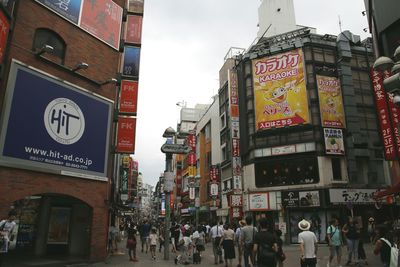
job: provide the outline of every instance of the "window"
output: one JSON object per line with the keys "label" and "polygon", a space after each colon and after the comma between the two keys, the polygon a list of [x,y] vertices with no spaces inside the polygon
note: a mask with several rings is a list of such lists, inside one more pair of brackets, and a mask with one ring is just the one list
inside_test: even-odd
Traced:
{"label": "window", "polygon": [[227,160],[227,151],[226,144],[223,144],[221,147],[221,158],[222,162],[226,160]]}
{"label": "window", "polygon": [[340,158],[332,158],[331,160],[332,164],[332,168],[333,178],[334,181],[341,181],[342,179],[341,165],[341,161]]}
{"label": "window", "polygon": [[226,128],[226,115],[224,112],[220,117],[220,130],[222,130]]}
{"label": "window", "polygon": [[211,125],[209,122],[205,127],[205,135],[206,143],[212,142],[211,141]]}
{"label": "window", "polygon": [[37,30],[36,28],[33,44],[33,48],[32,46],[33,51],[38,51],[45,45],[49,45],[53,47],[54,49],[52,53],[52,56],[59,59],[61,64],[65,63],[64,62],[65,53],[66,45],[63,39],[55,32],[49,29],[43,28],[38,28]]}

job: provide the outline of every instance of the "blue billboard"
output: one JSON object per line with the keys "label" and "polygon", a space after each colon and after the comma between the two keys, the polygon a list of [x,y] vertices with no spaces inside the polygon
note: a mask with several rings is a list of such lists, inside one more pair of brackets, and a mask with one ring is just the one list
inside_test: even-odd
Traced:
{"label": "blue billboard", "polygon": [[81,8],[82,0],[65,1],[55,0],[35,0],[38,2],[44,5],[60,15],[65,18],[76,24],[78,24]]}
{"label": "blue billboard", "polygon": [[136,47],[129,46],[125,46],[124,51],[123,68],[122,73],[124,76],[137,77],[139,76],[140,54],[140,48]]}
{"label": "blue billboard", "polygon": [[0,138],[0,165],[38,170],[106,181],[112,109],[113,105],[110,101],[54,78],[22,65],[13,61],[11,66],[7,89]]}

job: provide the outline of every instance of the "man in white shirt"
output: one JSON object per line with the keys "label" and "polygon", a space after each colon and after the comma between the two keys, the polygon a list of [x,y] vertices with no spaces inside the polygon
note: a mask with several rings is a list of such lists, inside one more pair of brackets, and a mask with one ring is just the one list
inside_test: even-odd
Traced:
{"label": "man in white shirt", "polygon": [[218,259],[219,261],[219,263],[223,263],[222,255],[222,251],[220,247],[219,246],[220,240],[223,234],[224,229],[223,231],[222,221],[220,224],[216,223],[215,224],[210,230],[209,235],[213,246],[213,250],[215,262],[215,264],[218,264]]}
{"label": "man in white shirt", "polygon": [[13,210],[11,210],[8,214],[8,219],[0,221],[0,238],[2,238],[2,241],[0,247],[0,266],[2,266],[2,259],[5,253],[9,252],[8,251],[9,242],[13,240],[14,238],[14,234],[13,232],[16,226],[16,224],[14,221],[16,218],[17,213]]}
{"label": "man in white shirt", "polygon": [[315,234],[313,232],[309,231],[310,227],[311,226],[309,222],[304,219],[298,223],[298,228],[303,231],[298,235],[298,242],[300,243],[301,257],[301,266],[304,267],[316,267],[317,260],[316,256],[318,247],[317,242],[317,238]]}

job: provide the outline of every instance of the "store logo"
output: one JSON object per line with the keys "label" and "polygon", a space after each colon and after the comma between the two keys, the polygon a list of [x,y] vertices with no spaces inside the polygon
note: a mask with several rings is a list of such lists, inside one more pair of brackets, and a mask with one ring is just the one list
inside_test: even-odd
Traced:
{"label": "store logo", "polygon": [[57,142],[61,144],[68,145],[73,144],[78,141],[79,141],[83,134],[85,129],[85,121],[84,116],[80,108],[76,103],[69,99],[65,98],[57,98],[50,102],[47,106],[44,113],[44,121],[45,127],[49,135]]}

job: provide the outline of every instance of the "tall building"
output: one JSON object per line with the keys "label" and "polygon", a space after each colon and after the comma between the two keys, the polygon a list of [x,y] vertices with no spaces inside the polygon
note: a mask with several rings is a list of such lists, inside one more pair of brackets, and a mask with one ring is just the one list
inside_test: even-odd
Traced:
{"label": "tall building", "polygon": [[[112,119],[117,117],[119,90],[119,81],[129,73],[120,69],[121,64],[128,67],[127,57],[123,56],[124,44],[132,43],[122,36],[126,16],[132,13],[125,0],[94,1],[60,1],[56,4],[48,1],[9,1],[0,2],[2,31],[0,49],[1,72],[0,81],[1,118],[0,137],[0,214],[3,219],[11,207],[18,212],[16,239],[11,243],[19,260],[57,254],[64,258],[77,258],[87,261],[100,261],[107,257],[108,226],[115,223],[113,214],[117,214],[118,208],[114,206],[114,193],[119,190],[111,187],[116,183],[115,165],[120,163],[115,159],[113,150],[117,123]],[[138,54],[131,59],[137,64]],[[140,11],[134,14],[141,18]],[[126,120],[131,114],[126,112]]]}

